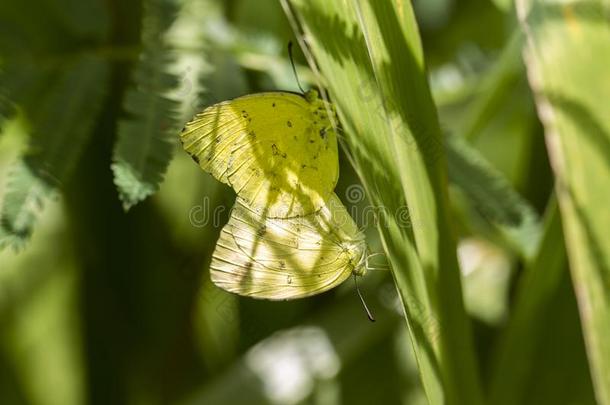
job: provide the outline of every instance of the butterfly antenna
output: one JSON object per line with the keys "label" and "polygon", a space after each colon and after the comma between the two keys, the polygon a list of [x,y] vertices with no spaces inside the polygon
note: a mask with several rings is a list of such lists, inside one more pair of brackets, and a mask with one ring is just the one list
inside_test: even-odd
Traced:
{"label": "butterfly antenna", "polygon": [[294,61],[292,50],[292,45],[293,45],[292,41],[289,41],[288,46],[288,51],[289,57],[294,75],[298,86],[302,93],[304,94],[305,92],[302,87],[300,83],[299,78],[297,74],[296,67]]}
{"label": "butterfly antenna", "polygon": [[357,280],[358,275],[354,274],[353,275],[355,284],[358,296],[364,308],[368,318],[371,322],[375,322],[375,319],[368,307],[359,288]]}

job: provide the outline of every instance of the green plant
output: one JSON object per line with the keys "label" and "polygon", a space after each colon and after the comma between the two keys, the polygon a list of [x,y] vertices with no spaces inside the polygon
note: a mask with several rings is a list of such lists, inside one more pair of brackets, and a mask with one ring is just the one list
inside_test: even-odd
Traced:
{"label": "green plant", "polygon": [[[514,12],[506,1],[412,2],[398,0],[282,1],[140,0],[0,2],[0,181],[0,403],[356,403],[507,404],[610,403],[610,249],[604,234],[610,227],[610,126],[608,118],[610,40],[610,6],[604,1],[519,0]],[[392,275],[371,271],[362,286],[380,321],[367,324],[349,284],[316,298],[282,303],[248,300],[227,294],[212,285],[206,268],[234,195],[196,167],[178,146],[178,131],[193,114],[214,102],[255,91],[297,89],[284,46],[293,38],[304,52],[295,56],[297,71],[305,85],[316,86],[337,108],[341,137],[341,176],[336,190],[367,234],[371,250],[385,253]],[[302,373],[278,387],[269,352],[282,359],[281,366]],[[367,197],[350,198],[348,191],[361,186]]]}

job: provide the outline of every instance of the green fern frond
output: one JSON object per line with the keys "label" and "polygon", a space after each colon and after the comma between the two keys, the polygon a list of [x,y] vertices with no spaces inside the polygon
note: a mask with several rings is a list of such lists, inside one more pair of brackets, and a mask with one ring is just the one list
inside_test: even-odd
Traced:
{"label": "green fern frond", "polygon": [[31,234],[39,212],[44,203],[69,176],[73,169],[87,140],[104,99],[104,90],[107,86],[108,70],[107,64],[96,58],[82,57],[67,69],[58,73],[47,94],[41,97],[38,109],[26,112],[31,130],[31,142],[25,156],[21,158],[10,173],[7,187],[0,214],[0,248],[9,245],[17,248],[23,245]]}
{"label": "green fern frond", "polygon": [[447,136],[446,141],[449,180],[462,191],[474,209],[478,211],[485,220],[500,231],[517,250],[525,257],[529,257],[535,252],[541,232],[540,220],[535,210],[511,185],[507,179],[473,148],[460,138],[456,136]]}
{"label": "green fern frond", "polygon": [[172,1],[164,0],[149,0],[144,2],[145,7],[142,35],[143,51],[136,67],[133,86],[128,92],[124,101],[124,108],[129,116],[119,123],[117,144],[115,149],[112,167],[114,178],[123,207],[127,210],[153,193],[158,189],[170,160],[174,147],[174,133],[176,129],[176,120],[177,102],[169,98],[168,93],[178,85],[178,79],[168,71],[172,61],[170,46],[165,39],[164,35],[175,19],[176,7]]}

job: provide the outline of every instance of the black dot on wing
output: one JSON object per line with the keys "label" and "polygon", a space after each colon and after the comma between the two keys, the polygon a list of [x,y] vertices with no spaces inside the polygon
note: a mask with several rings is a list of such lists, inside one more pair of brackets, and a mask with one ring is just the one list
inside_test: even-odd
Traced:
{"label": "black dot on wing", "polygon": [[292,123],[289,119],[287,122],[287,126],[290,127],[292,127]]}
{"label": "black dot on wing", "polygon": [[276,107],[276,103],[274,103],[276,102],[272,103],[272,107]]}
{"label": "black dot on wing", "polygon": [[266,227],[267,226],[263,225],[257,230],[257,236],[261,237],[265,235],[266,231]]}

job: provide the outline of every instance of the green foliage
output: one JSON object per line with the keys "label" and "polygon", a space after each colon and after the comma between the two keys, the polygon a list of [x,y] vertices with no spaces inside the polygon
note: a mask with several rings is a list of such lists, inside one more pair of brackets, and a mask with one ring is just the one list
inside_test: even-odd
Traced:
{"label": "green foliage", "polygon": [[[426,78],[422,51],[413,14],[408,3],[400,7],[393,4],[380,2],[353,2],[349,4],[298,1],[293,3],[317,60],[346,131],[346,139],[355,164],[373,204],[384,212],[379,228],[407,318],[426,393],[431,403],[480,403],[482,399],[475,363],[469,325],[463,306],[454,239],[449,224],[445,163],[442,136]],[[397,213],[407,208],[413,225],[410,229],[400,222]]]}
{"label": "green foliage", "polygon": [[103,101],[105,84],[108,78],[108,71],[105,63],[97,58],[83,57],[73,62],[72,66],[66,67],[50,85],[47,95],[40,98],[35,108],[28,114],[32,119],[30,144],[26,153],[15,166],[10,175],[0,220],[0,246],[10,245],[19,249],[30,236],[38,214],[45,200],[52,196],[57,187],[68,179],[89,137],[93,125]]}
{"label": "green foliage", "polygon": [[175,118],[177,103],[169,98],[169,92],[177,86],[177,78],[168,71],[172,61],[172,50],[164,37],[175,17],[177,7],[172,0],[149,0],[144,2],[144,11],[142,33],[143,50],[137,63],[133,79],[134,83],[125,96],[124,107],[127,117],[119,123],[118,136],[112,167],[114,174],[114,181],[118,189],[120,198],[126,210],[155,192],[158,188],[171,158],[175,143],[176,122]]}
{"label": "green foliage", "polygon": [[[518,2],[519,19],[527,36],[526,63],[530,82],[535,94],[539,115],[545,126],[550,158],[558,183],[557,195],[564,225],[567,249],[579,305],[597,399],[602,404],[610,403],[610,273],[610,246],[607,242],[607,233],[610,228],[610,212],[607,207],[608,195],[610,188],[610,125],[607,100],[610,88],[606,66],[610,60],[610,24],[608,20],[609,5],[602,1],[583,1],[558,4],[551,1],[524,1]],[[573,63],[594,60],[594,63]]]}
{"label": "green foliage", "polygon": [[[0,2],[0,249],[0,272],[0,403],[23,405],[146,403],[366,404],[376,402],[404,404],[609,404],[610,253],[607,249],[610,130],[607,120],[609,36],[607,1],[519,0],[516,11],[504,0],[417,1],[195,0],[38,0]],[[373,266],[389,264],[391,271],[369,271],[359,285],[378,322],[367,322],[351,282],[309,299],[278,302],[251,300],[215,288],[208,271],[211,254],[236,196],[204,172],[183,152],[172,154],[182,125],[209,104],[249,93],[297,89],[286,47],[289,40],[301,44],[302,56],[295,47],[296,70],[303,87],[317,87],[336,105],[341,131],[340,176],[336,191],[366,235],[370,251],[386,253],[370,259]]]}
{"label": "green foliage", "polygon": [[537,214],[530,204],[515,191],[509,181],[474,149],[461,139],[457,137],[448,137],[447,142],[447,155],[449,179],[466,195],[472,205],[484,218],[490,225],[497,228],[504,233],[509,241],[523,257],[527,258],[531,257],[537,246],[540,232]]}

